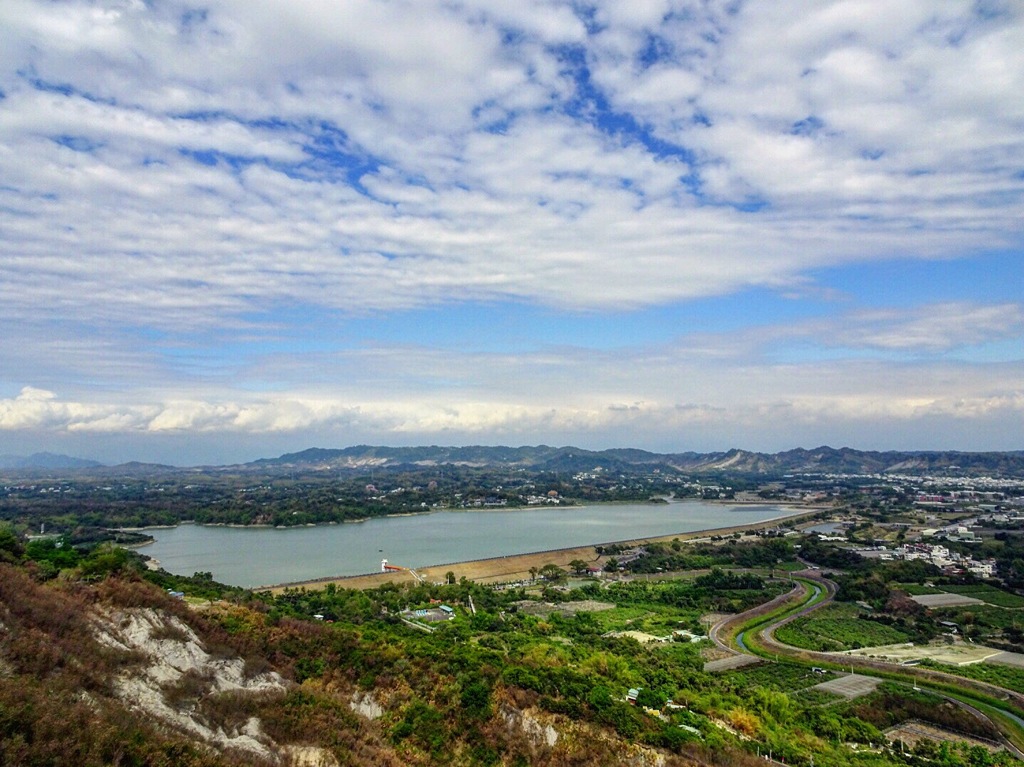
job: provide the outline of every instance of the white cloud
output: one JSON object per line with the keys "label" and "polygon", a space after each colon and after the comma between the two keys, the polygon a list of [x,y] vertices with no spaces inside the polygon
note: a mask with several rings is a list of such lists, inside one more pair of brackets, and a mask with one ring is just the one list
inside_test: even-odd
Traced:
{"label": "white cloud", "polygon": [[[785,435],[817,441],[850,441],[844,437],[874,423],[874,445],[902,444],[940,420],[953,435],[961,424],[974,424],[970,439],[1010,447],[1024,421],[1024,372],[1020,362],[967,365],[929,356],[934,352],[1022,335],[1020,306],[939,305],[909,312],[856,313],[838,322],[805,323],[712,336],[686,336],[669,345],[597,350],[565,347],[515,353],[455,351],[406,346],[385,346],[341,352],[269,355],[233,371],[230,386],[216,386],[217,376],[205,371],[158,383],[155,374],[141,377],[151,384],[109,404],[102,395],[86,391],[69,398],[31,387],[0,403],[0,428],[9,433],[33,428],[51,433],[235,434],[241,437],[313,432],[345,439],[356,433],[384,443],[466,439],[532,441],[545,434],[599,441],[599,435],[632,435],[629,444],[708,448],[725,435],[737,435],[745,447],[784,447]],[[915,349],[926,356],[894,365],[883,358],[785,362],[772,359],[772,346],[795,339],[852,348]],[[284,391],[259,393],[250,386],[258,379],[284,383]]]}
{"label": "white cloud", "polygon": [[154,412],[153,408],[145,406],[127,408],[96,403],[60,400],[54,392],[25,386],[17,397],[0,400],[0,430],[8,431],[38,429],[54,432],[86,430],[95,432],[116,431],[135,428]]}
{"label": "white cloud", "polygon": [[[1021,237],[1019,98],[1024,58],[1011,44],[1021,19],[973,20],[964,4],[910,3],[894,15],[866,3],[829,4],[810,15],[780,6],[728,16],[660,3],[597,10],[601,33],[585,40],[582,22],[560,5],[431,5],[396,3],[224,3],[185,21],[185,6],[11,3],[3,14],[14,43],[5,55],[0,116],[0,167],[8,184],[0,194],[9,221],[0,264],[8,316],[18,317],[60,299],[61,311],[92,319],[175,326],[186,320],[223,322],[270,299],[370,310],[465,297],[517,297],[558,305],[635,306],[727,292],[746,285],[784,284],[812,266],[905,253],[930,255],[1011,244]],[[551,43],[583,43],[598,81],[615,105],[696,154],[697,164],[656,157],[628,133],[612,138],[558,108],[574,87]],[[310,154],[324,120],[346,132],[340,151],[384,159],[361,174],[368,198]],[[697,174],[703,192],[723,201],[765,200],[769,208],[758,215],[704,205],[680,179]],[[250,158],[246,167],[199,164],[180,149]],[[92,95],[36,90],[16,70]],[[498,133],[478,132],[475,113],[512,121]],[[640,57],[653,38],[662,40],[659,61],[649,65]],[[807,117],[821,120],[802,135],[791,128]],[[72,138],[72,149],[53,143],[60,135]],[[688,121],[700,111],[711,125]],[[508,29],[522,37],[503,44]],[[184,115],[212,109],[202,120]]]}
{"label": "white cloud", "polygon": [[[697,10],[673,23],[651,26],[630,38],[632,47],[615,46],[613,55],[598,44],[593,57],[597,74],[615,101],[651,123],[662,136],[702,150],[713,169],[708,190],[726,200],[750,195],[766,199],[774,206],[809,205],[820,215],[871,215],[882,220],[918,216],[917,203],[926,202],[938,211],[986,192],[999,194],[1015,188],[1017,199],[1004,208],[1007,225],[1019,209],[1020,184],[1013,177],[1021,153],[1020,102],[1012,94],[1023,85],[1024,67],[1020,46],[1008,47],[1021,33],[1020,11],[1008,5],[996,20],[975,17],[973,3],[901,3],[898,9],[869,2],[831,2],[808,6],[788,4],[745,5],[730,17]],[[681,83],[700,77],[701,89],[684,111],[671,99],[648,101],[638,96],[645,88],[640,57],[652,34],[676,54],[674,65]],[[700,28],[715,30],[719,45],[693,44],[692,32]],[[972,205],[972,214],[984,217],[986,205]],[[685,118],[698,112],[704,121],[695,123]]]}
{"label": "white cloud", "polygon": [[[982,443],[1010,449],[1024,419],[1024,391],[974,392],[968,396],[948,397],[923,388],[852,393],[837,391],[775,395],[780,376],[811,375],[822,371],[792,368],[756,378],[760,386],[769,390],[760,401],[730,402],[718,393],[701,402],[595,400],[590,406],[571,402],[537,405],[504,401],[466,401],[456,405],[427,400],[349,402],[329,399],[278,397],[239,402],[180,401],[114,408],[94,403],[25,396],[0,401],[0,424],[8,433],[31,429],[58,438],[63,434],[137,434],[141,440],[158,441],[165,435],[188,433],[199,439],[265,439],[274,435],[314,433],[331,435],[335,440],[369,435],[384,443],[458,442],[468,440],[519,443],[547,438],[557,442],[607,443],[608,435],[632,435],[627,444],[675,450],[724,448],[728,439],[743,438],[743,447],[778,449],[805,441],[848,443],[857,431],[870,424],[876,433],[867,445],[876,447],[881,436],[886,446],[927,447],[919,434],[927,434],[933,419],[945,422],[946,443],[968,449]],[[956,421],[981,432],[956,434]],[[139,441],[136,448],[145,452],[148,441]],[[914,378],[908,374],[900,382],[905,386]]]}
{"label": "white cloud", "polygon": [[[1015,386],[1003,379],[981,389],[968,369],[954,374],[947,391],[924,391],[889,368],[841,367],[867,393],[805,390],[767,363],[788,342],[831,351],[930,357],[1020,337],[1021,306],[923,297],[909,311],[849,309],[842,318],[760,326],[727,336],[684,336],[675,348],[626,350],[639,367],[691,386],[638,382],[613,359],[578,348],[566,354],[594,375],[593,389],[569,399],[577,374],[546,350],[463,360],[474,371],[446,384],[428,368],[448,369],[445,353],[420,349],[420,378],[397,375],[386,347],[374,362],[402,384],[385,402],[340,345],[327,352],[327,369],[346,374],[308,392],[291,367],[322,381],[309,358],[291,356],[261,378],[246,370],[268,360],[258,346],[278,327],[337,326],[338,317],[468,301],[512,301],[585,311],[628,310],[760,287],[805,294],[811,271],[848,263],[901,258],[958,257],[1021,245],[1023,216],[1024,14],[1011,3],[986,18],[967,0],[737,5],[678,1],[566,3],[469,0],[448,3],[213,0],[200,12],[180,2],[8,0],[0,5],[0,229],[0,321],[13,330],[0,343],[8,388],[32,381],[63,396],[18,395],[2,402],[4,429],[279,432],[349,423],[405,434],[493,429],[612,430],[628,423],[667,429],[669,424],[744,422],[782,412],[879,414],[864,404],[892,396],[894,412],[948,415],[1015,407]],[[208,360],[232,333],[247,351],[225,361]],[[736,379],[741,361],[763,389],[753,398]],[[416,381],[467,395],[458,409]],[[530,397],[501,382],[509,374],[531,376]],[[907,390],[882,391],[873,376],[898,379]],[[288,393],[265,399],[250,393],[264,384]]]}
{"label": "white cloud", "polygon": [[955,303],[922,306],[913,312],[887,311],[860,312],[834,328],[834,342],[843,345],[893,350],[942,351],[964,346],[969,346],[1004,338],[1024,337],[1024,308],[1017,304],[1006,304],[983,306]]}

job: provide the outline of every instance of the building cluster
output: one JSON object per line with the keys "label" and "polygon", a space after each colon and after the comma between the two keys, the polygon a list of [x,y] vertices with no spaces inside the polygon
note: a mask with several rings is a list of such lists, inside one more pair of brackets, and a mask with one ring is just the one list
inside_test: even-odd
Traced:
{"label": "building cluster", "polygon": [[454,609],[447,605],[442,604],[436,607],[424,608],[410,609],[403,611],[402,615],[416,619],[431,622],[439,622],[451,620],[455,617]]}
{"label": "building cluster", "polygon": [[981,515],[977,518],[977,523],[989,526],[994,526],[1005,525],[1009,526],[1024,525],[1024,511],[1015,511],[1007,510],[1005,511],[995,511],[987,514]]}
{"label": "building cluster", "polygon": [[947,546],[922,543],[903,544],[891,550],[883,548],[876,551],[881,560],[917,560],[929,562],[939,568],[947,575],[961,575],[967,572],[982,578],[991,578],[996,576],[996,562],[992,559],[979,560],[971,556],[952,551]]}
{"label": "building cluster", "polygon": [[811,473],[786,475],[786,479],[793,478],[829,483],[834,483],[836,492],[842,487],[853,485],[862,485],[866,482],[882,486],[891,487],[901,491],[910,488],[921,488],[923,492],[941,490],[961,493],[963,497],[976,497],[984,493],[990,493],[1006,497],[1007,493],[1024,503],[1024,479],[1017,478],[980,476],[968,477],[953,475],[918,475],[887,472],[883,473]]}
{"label": "building cluster", "polygon": [[561,503],[561,499],[557,491],[549,491],[549,493],[545,495],[528,495],[526,498],[527,505],[531,506],[549,504],[556,505]]}
{"label": "building cluster", "polygon": [[649,553],[646,547],[641,546],[625,550],[616,556],[617,566],[621,568],[634,562]]}
{"label": "building cluster", "polygon": [[981,539],[972,528],[997,528],[1001,527],[1016,528],[1024,524],[1024,512],[1002,511],[985,513],[966,519],[961,519],[951,524],[937,528],[926,528],[920,531],[923,538],[936,538],[965,543],[979,543]]}
{"label": "building cluster", "polygon": [[502,507],[507,506],[508,502],[507,498],[502,498],[495,496],[486,496],[488,497],[481,498],[477,497],[467,501],[462,505],[465,507],[473,507],[477,508],[484,507]]}

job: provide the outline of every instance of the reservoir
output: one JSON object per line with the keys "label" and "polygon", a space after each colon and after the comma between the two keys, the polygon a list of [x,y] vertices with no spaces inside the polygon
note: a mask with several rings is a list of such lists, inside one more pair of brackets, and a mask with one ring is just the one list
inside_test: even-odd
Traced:
{"label": "reservoir", "polygon": [[756,523],[799,513],[799,509],[769,505],[735,506],[689,500],[665,503],[601,504],[586,506],[549,506],[506,510],[442,511],[406,516],[378,517],[357,523],[284,529],[204,526],[185,524],[174,528],[150,530],[156,541],[140,551],[158,560],[166,571],[182,575],[211,571],[215,580],[232,585],[251,587],[336,576],[357,575],[380,571],[381,559],[410,568],[711,529]]}

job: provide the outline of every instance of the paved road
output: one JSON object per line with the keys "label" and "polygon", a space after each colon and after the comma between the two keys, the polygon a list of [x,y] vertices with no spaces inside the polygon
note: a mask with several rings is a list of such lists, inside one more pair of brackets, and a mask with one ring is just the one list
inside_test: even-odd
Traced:
{"label": "paved road", "polygon": [[[838,653],[825,653],[806,650],[778,642],[774,633],[781,627],[830,604],[835,598],[837,585],[818,570],[807,570],[799,573],[799,577],[812,581],[817,596],[823,589],[827,594],[820,601],[807,605],[796,612],[770,624],[758,632],[758,640],[768,652],[802,661],[837,664],[864,672],[896,672],[925,681],[954,685],[1010,702],[1024,712],[1024,695],[1016,691],[942,672],[904,666]],[[709,635],[717,646],[736,654],[751,654],[742,635],[738,636],[739,651],[720,638],[726,631],[772,611],[782,604],[807,594],[806,588],[799,583],[792,591],[756,608],[724,619],[713,626]],[[933,693],[959,706],[973,715],[990,723],[999,731],[998,725],[982,711],[951,696],[929,689]],[[1024,760],[1024,753],[1004,738],[1003,744],[1016,758]],[[1024,719],[1014,714],[1008,715],[1024,726]]]}
{"label": "paved road", "polygon": [[723,650],[736,654],[741,654],[722,638],[731,628],[744,624],[752,619],[766,614],[774,610],[778,607],[801,596],[804,592],[803,586],[797,582],[791,591],[777,597],[766,603],[741,613],[723,618],[711,627],[709,637],[716,646]]}
{"label": "paved road", "polygon": [[863,669],[886,672],[897,672],[924,681],[954,685],[995,698],[1010,701],[1019,711],[1024,711],[1024,693],[992,684],[938,671],[907,666],[840,653],[830,653],[811,651],[791,646],[778,641],[774,635],[778,628],[831,603],[834,599],[837,586],[817,571],[804,572],[799,576],[813,581],[827,590],[826,598],[766,627],[759,632],[758,638],[769,651],[797,659],[825,662]]}

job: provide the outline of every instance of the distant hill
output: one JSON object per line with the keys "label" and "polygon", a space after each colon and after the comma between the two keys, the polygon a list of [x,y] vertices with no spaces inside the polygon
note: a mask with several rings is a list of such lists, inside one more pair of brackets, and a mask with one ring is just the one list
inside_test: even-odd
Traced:
{"label": "distant hill", "polygon": [[587,471],[599,466],[607,470],[632,469],[639,465],[667,465],[665,456],[638,450],[623,450],[591,451],[573,447],[553,447],[545,445],[514,447],[498,446],[430,447],[385,447],[364,445],[338,449],[315,448],[270,459],[262,459],[246,466],[266,468],[272,467],[319,468],[328,470],[382,467],[452,465],[487,467],[496,466],[529,468],[536,471]]}
{"label": "distant hill", "polygon": [[105,466],[100,462],[63,455],[41,452],[28,456],[0,455],[0,469],[28,470],[33,469],[51,470],[56,469],[82,469],[99,468]]}
{"label": "distant hill", "polygon": [[724,474],[775,477],[787,474],[951,474],[963,476],[1024,477],[1024,451],[984,452],[934,451],[870,451],[822,446],[810,449],[801,448],[775,453],[764,453],[735,449],[723,452],[656,453],[638,449],[620,448],[595,451],[569,446],[436,446],[396,447],[361,445],[342,448],[313,448],[238,465],[183,468],[158,464],[132,462],[111,466],[94,461],[42,452],[28,457],[0,455],[0,470],[33,472],[58,470],[106,476],[145,476],[227,472],[272,473],[288,471],[359,471],[375,469],[395,470],[444,465],[473,467],[521,468],[536,472],[577,473],[600,469],[606,472],[626,472],[663,470],[695,474]]}
{"label": "distant hill", "polygon": [[116,465],[99,467],[94,473],[112,477],[143,477],[158,474],[175,474],[191,470],[171,465],[132,461]]}
{"label": "distant hill", "polygon": [[1024,451],[1002,452],[917,451],[911,452],[890,451],[880,452],[822,446],[814,449],[798,449],[770,454],[733,450],[716,459],[705,456],[696,458],[695,463],[703,469],[750,473],[856,473],[860,474],[887,473],[920,474],[925,473],[948,473],[972,475],[1021,476],[1024,471]]}
{"label": "distant hill", "polygon": [[315,448],[270,459],[264,459],[245,465],[254,468],[286,467],[330,470],[417,465],[519,466],[536,471],[588,471],[600,467],[607,471],[663,467],[689,472],[714,472],[761,475],[776,475],[792,473],[832,473],[861,474],[884,473],[952,473],[968,475],[1024,476],[1024,451],[974,453],[953,451],[878,452],[823,446],[811,449],[802,448],[771,454],[734,449],[726,452],[661,454],[636,449],[615,449],[593,451],[572,447],[531,446],[513,447],[498,446],[438,447],[387,447],[362,445],[340,449]]}

